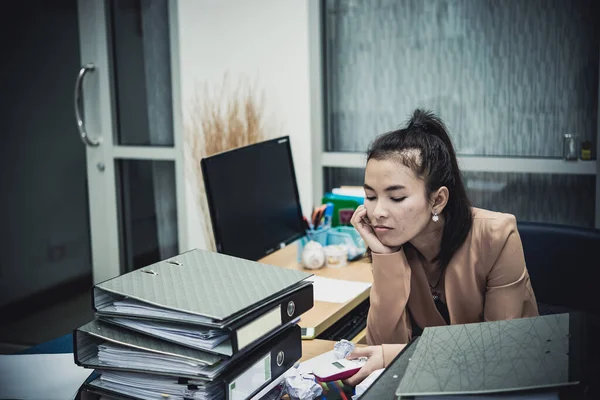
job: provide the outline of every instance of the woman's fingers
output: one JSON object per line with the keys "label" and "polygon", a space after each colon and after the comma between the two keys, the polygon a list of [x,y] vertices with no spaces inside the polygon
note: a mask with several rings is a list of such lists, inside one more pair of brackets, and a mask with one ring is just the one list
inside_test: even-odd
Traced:
{"label": "woman's fingers", "polygon": [[343,381],[345,385],[351,386],[355,386],[357,385],[370,375],[372,371],[370,366],[369,365],[368,361],[356,374],[347,379]]}
{"label": "woman's fingers", "polygon": [[352,225],[354,226],[361,235],[365,240],[367,235],[374,235],[373,231],[372,231],[368,220],[366,208],[363,206],[359,206],[355,212],[351,220]]}
{"label": "woman's fingers", "polygon": [[344,381],[344,383],[351,386],[355,386],[361,382],[374,371],[383,367],[383,351],[382,346],[370,346],[368,347],[355,349],[347,358],[351,359],[361,357],[368,357],[368,361],[365,364],[356,374]]}
{"label": "woman's fingers", "polygon": [[368,219],[367,212],[366,208],[362,205],[356,209],[351,220],[352,224],[361,236],[367,246],[373,251],[377,253],[386,253],[390,252],[387,247],[382,244],[374,232]]}
{"label": "woman's fingers", "polygon": [[[370,373],[369,371],[370,367],[367,360],[367,363],[354,375],[346,380],[344,383],[351,386],[355,386],[367,377]],[[373,346],[367,346],[369,347],[355,348],[346,358],[351,360],[360,358],[361,357],[365,357],[370,358],[373,354],[375,350]]]}
{"label": "woman's fingers", "polygon": [[355,211],[351,219],[351,222],[354,227],[358,229],[359,225],[363,223],[363,218],[366,217],[366,209],[365,207],[361,205]]}
{"label": "woman's fingers", "polygon": [[351,360],[354,359],[361,357],[369,357],[372,355],[373,351],[373,346],[367,346],[369,347],[365,347],[355,348],[346,358]]}

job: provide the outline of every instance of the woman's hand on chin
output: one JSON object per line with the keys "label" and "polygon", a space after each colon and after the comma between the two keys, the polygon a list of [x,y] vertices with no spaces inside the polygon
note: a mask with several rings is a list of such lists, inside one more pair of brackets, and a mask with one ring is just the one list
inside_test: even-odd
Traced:
{"label": "woman's hand on chin", "polygon": [[372,252],[380,254],[389,254],[394,253],[400,250],[401,246],[392,247],[383,244],[376,235],[371,225],[368,220],[367,211],[364,205],[360,205],[355,211],[351,219],[351,223],[361,236],[368,247]]}

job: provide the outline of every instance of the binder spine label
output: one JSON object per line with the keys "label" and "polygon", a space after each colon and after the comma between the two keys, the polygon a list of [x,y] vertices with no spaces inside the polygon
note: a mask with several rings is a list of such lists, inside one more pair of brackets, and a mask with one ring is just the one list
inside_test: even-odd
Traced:
{"label": "binder spine label", "polygon": [[278,306],[251,322],[236,330],[236,332],[238,347],[238,351],[242,349],[259,338],[282,324],[281,313],[281,305]]}
{"label": "binder spine label", "polygon": [[245,371],[235,378],[228,386],[228,400],[245,400],[254,392],[265,384],[271,381],[272,377],[271,370],[271,354],[268,353]]}

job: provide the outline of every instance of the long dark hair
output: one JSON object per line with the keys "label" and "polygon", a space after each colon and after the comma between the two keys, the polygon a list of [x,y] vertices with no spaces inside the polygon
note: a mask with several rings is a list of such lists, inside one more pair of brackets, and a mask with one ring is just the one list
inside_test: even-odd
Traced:
{"label": "long dark hair", "polygon": [[416,109],[405,128],[386,133],[376,138],[367,151],[367,158],[378,160],[393,158],[400,161],[414,172],[416,176],[424,181],[428,200],[432,193],[441,187],[446,186],[449,192],[449,199],[442,212],[445,221],[439,254],[435,257],[434,261],[439,261],[440,268],[444,270],[454,254],[464,242],[470,231],[473,221],[470,201],[467,195],[458,165],[455,151],[444,123],[430,111]]}

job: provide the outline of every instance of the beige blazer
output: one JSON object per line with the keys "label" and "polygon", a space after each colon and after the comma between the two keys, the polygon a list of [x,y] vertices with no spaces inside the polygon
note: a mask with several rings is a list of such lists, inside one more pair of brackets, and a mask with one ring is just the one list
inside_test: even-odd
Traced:
{"label": "beige blazer", "polygon": [[[463,245],[456,252],[447,266],[441,289],[449,312],[451,324],[460,324],[538,316],[537,304],[525,263],[522,245],[517,229],[515,216],[473,208],[473,226]],[[383,345],[384,365],[387,366],[411,338],[412,330],[408,309],[417,325],[422,328],[447,324],[436,308],[431,294],[427,277],[415,249],[408,247],[392,254],[373,254],[372,270],[374,279],[370,297],[370,307],[367,323],[367,340],[370,345]]]}

